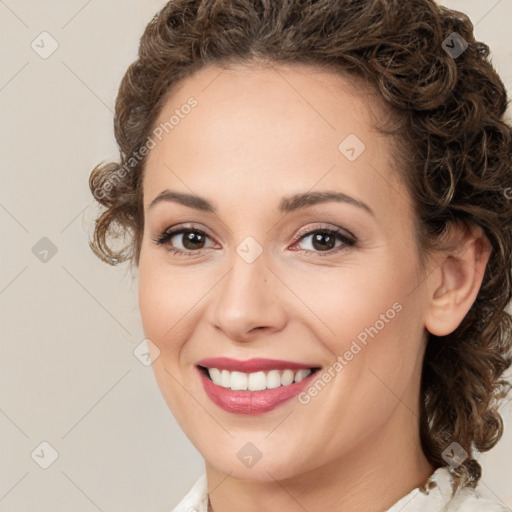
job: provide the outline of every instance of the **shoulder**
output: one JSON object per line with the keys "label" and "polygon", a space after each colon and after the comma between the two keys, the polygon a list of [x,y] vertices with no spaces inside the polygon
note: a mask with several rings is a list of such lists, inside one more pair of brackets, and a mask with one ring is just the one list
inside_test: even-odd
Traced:
{"label": "shoulder", "polygon": [[489,512],[511,512],[509,508],[504,505],[497,502],[482,498],[477,489],[465,488],[455,495],[451,501],[447,509],[447,512],[478,512],[482,511]]}
{"label": "shoulder", "polygon": [[502,504],[485,499],[480,494],[478,490],[470,487],[458,488],[454,494],[453,477],[448,467],[441,467],[434,472],[422,488],[416,488],[397,502],[394,506],[390,508],[387,512],[430,512],[434,510],[445,512],[512,512],[509,508]]}
{"label": "shoulder", "polygon": [[206,474],[202,474],[192,487],[179,503],[173,508],[171,512],[207,512],[208,492]]}

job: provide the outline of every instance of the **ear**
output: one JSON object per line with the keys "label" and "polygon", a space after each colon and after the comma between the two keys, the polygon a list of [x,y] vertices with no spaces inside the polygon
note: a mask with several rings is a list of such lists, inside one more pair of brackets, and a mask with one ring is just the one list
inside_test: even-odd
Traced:
{"label": "ear", "polygon": [[449,334],[457,328],[464,318],[474,302],[480,289],[486,266],[492,250],[491,244],[479,226],[470,227],[459,224],[451,224],[449,229],[448,244],[446,248],[440,251],[435,259],[437,261],[435,270],[427,277],[428,301],[424,321],[426,329],[433,335],[442,336]]}

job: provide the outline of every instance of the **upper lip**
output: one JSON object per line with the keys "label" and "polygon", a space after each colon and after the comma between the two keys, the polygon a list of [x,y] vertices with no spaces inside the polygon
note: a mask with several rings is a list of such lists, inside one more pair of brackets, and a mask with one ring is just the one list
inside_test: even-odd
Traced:
{"label": "upper lip", "polygon": [[214,357],[200,360],[196,365],[208,368],[216,368],[220,370],[237,371],[245,373],[249,373],[261,371],[266,371],[284,369],[288,369],[297,370],[304,369],[319,368],[319,366],[306,363],[302,363],[283,360],[279,360],[262,358],[256,358],[245,360],[240,360],[224,357]]}

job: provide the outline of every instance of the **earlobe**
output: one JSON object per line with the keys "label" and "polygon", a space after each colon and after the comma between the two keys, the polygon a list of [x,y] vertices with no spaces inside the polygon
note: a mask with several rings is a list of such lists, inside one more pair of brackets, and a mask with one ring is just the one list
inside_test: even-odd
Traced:
{"label": "earlobe", "polygon": [[442,257],[438,259],[437,267],[429,276],[429,294],[425,317],[425,328],[432,334],[438,336],[448,335],[459,326],[474,302],[480,289],[488,260],[492,249],[489,241],[479,226],[466,227],[460,226],[453,226],[449,241],[449,247],[442,252]]}

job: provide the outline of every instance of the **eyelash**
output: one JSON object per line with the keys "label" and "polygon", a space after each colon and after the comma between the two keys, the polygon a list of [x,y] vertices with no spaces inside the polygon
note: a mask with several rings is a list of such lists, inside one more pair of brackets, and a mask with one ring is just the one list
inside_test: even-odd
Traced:
{"label": "eyelash", "polygon": [[[317,228],[297,235],[294,240],[294,244],[311,235],[319,233],[330,235],[343,242],[344,246],[331,249],[327,251],[314,251],[302,249],[296,251],[306,253],[313,253],[317,256],[321,257],[330,256],[346,250],[356,245],[356,240],[349,237],[342,231],[338,229],[328,228]],[[193,232],[209,238],[204,231],[193,226],[186,226],[171,230],[167,230],[152,240],[158,245],[163,246],[176,235]],[[166,251],[178,256],[191,256],[199,253],[205,249],[200,249],[193,251],[185,251],[166,246]]]}

